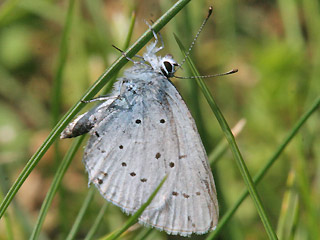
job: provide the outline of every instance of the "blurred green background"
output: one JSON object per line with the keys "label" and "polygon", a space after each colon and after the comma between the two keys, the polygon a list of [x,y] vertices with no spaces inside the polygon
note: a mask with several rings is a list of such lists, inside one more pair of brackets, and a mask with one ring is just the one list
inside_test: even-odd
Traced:
{"label": "blurred green background", "polygon": [[[320,94],[320,5],[318,0],[279,0],[271,1],[239,0],[211,1],[193,0],[161,30],[165,43],[165,48],[160,54],[171,53],[179,63],[183,57],[173,36],[174,32],[188,48],[207,12],[208,6],[213,5],[213,16],[206,25],[195,46],[191,55],[202,75],[220,73],[238,67],[239,72],[233,75],[205,80],[230,126],[234,126],[242,117],[248,122],[236,140],[252,175],[259,171],[274,152],[297,121]],[[131,42],[135,41],[147,28],[144,20],[156,20],[173,5],[175,1],[78,0],[74,2],[67,38],[63,38],[69,1],[35,0],[0,0],[0,200],[2,200],[28,160],[47,137],[53,127],[68,109],[77,102],[86,90],[120,54],[110,44],[123,48],[129,29],[133,11],[137,14]],[[320,141],[319,112],[316,112],[303,127],[259,185],[258,190],[272,224],[280,239],[319,239],[320,205]],[[51,147],[30,175],[9,207],[5,218],[0,219],[0,239],[28,239],[35,224],[42,203],[59,164],[73,140],[57,140],[59,144]],[[80,148],[65,175],[62,183],[45,220],[40,239],[65,239],[88,193],[87,176],[81,160],[84,149]],[[221,129],[194,80],[173,80],[194,116],[208,155],[223,138]],[[227,151],[213,167],[222,215],[238,198],[245,186],[231,153]],[[253,203],[249,196],[219,235],[218,239],[268,239]],[[119,209],[109,204],[94,238],[100,237],[122,226],[127,218]],[[84,239],[105,201],[94,189],[93,199],[76,234],[76,239]],[[139,225],[135,225],[123,238],[132,239],[146,230]],[[144,239],[179,239],[154,230]],[[191,76],[187,64],[176,75]],[[85,109],[91,108],[95,104],[88,104]]]}

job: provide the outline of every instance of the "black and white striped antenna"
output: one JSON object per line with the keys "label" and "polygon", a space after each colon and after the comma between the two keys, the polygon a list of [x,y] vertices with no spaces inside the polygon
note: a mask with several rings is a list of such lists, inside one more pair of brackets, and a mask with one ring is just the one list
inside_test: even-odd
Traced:
{"label": "black and white striped antenna", "polygon": [[213,9],[213,8],[211,5],[209,8],[207,17],[205,18],[199,29],[190,46],[187,52],[186,53],[184,58],[179,65],[176,70],[177,71],[185,62],[196,42],[199,36],[202,31],[203,28],[207,22],[212,13]]}
{"label": "black and white striped antenna", "polygon": [[[175,72],[182,67],[183,63],[184,64],[196,42],[199,36],[211,15],[213,10],[213,8],[211,5],[209,8],[207,17],[205,18],[200,27],[189,48],[180,64],[179,64],[175,70]],[[224,73],[211,75],[198,76],[184,77],[176,76],[174,75],[175,78],[182,79],[193,79],[199,77],[206,78],[210,78],[215,77],[229,75],[238,72],[238,69],[233,69],[229,71]]]}

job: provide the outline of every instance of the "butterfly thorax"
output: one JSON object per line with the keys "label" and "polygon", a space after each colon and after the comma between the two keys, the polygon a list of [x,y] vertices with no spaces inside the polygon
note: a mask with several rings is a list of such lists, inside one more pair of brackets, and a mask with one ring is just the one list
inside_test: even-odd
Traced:
{"label": "butterfly thorax", "polygon": [[175,72],[175,66],[178,66],[177,62],[174,60],[172,55],[168,54],[163,57],[155,55],[162,48],[158,48],[153,45],[155,44],[151,44],[147,46],[147,50],[143,55],[144,61],[150,64],[152,68],[154,71],[162,74],[166,77],[168,78],[172,77]]}
{"label": "butterfly thorax", "polygon": [[115,95],[118,89],[120,89],[120,94],[121,96],[125,95],[128,98],[135,98],[142,95],[147,96],[153,96],[160,92],[160,89],[165,89],[165,86],[168,80],[163,74],[155,71],[151,66],[147,66],[142,64],[136,64],[124,72],[124,77],[119,79],[115,88]]}

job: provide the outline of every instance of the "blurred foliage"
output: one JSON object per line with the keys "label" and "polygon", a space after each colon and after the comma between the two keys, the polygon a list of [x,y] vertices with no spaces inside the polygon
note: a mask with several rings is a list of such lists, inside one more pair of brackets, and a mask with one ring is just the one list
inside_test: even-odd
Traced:
{"label": "blurred foliage", "polygon": [[[272,154],[299,118],[320,94],[320,8],[318,0],[236,1],[216,1],[192,0],[161,32],[165,42],[165,48],[160,54],[172,53],[178,62],[183,58],[173,36],[174,32],[187,47],[191,42],[207,12],[207,7],[213,4],[214,9],[213,18],[209,20],[191,54],[200,72],[204,75],[224,72],[238,67],[239,73],[227,77],[205,80],[231,127],[242,118],[247,119],[247,124],[237,141],[250,172],[254,175]],[[53,126],[52,105],[54,81],[56,77],[63,31],[69,1],[32,0],[16,1],[0,1],[0,183],[2,199],[30,157],[45,139]],[[75,2],[67,45],[68,51],[62,75],[60,117],[80,98],[87,89],[120,54],[110,44],[123,48],[129,30],[131,14],[134,9],[137,17],[131,42],[140,36],[147,28],[143,20],[155,20],[173,5],[175,1],[83,0]],[[320,195],[320,142],[319,111],[310,119],[259,185],[258,190],[274,227],[283,239],[318,239],[320,215],[319,203]],[[30,236],[43,201],[57,168],[56,156],[64,156],[72,141],[61,140],[58,149],[50,148],[29,177],[8,209],[6,216],[0,220],[0,239],[26,239]],[[88,192],[86,174],[81,161],[82,147],[68,169],[44,223],[40,239],[65,239]],[[196,86],[194,80],[173,80],[194,116],[208,153],[212,152],[222,137],[222,133],[208,105]],[[245,186],[231,155],[228,151],[213,168],[218,190],[218,198],[222,207],[221,216],[236,200]],[[266,239],[266,233],[249,197],[241,206],[232,220],[220,234],[220,239]],[[128,217],[110,203],[95,236],[103,236],[122,226]],[[96,191],[94,199],[89,206],[76,237],[81,240],[89,231],[105,201]],[[125,234],[125,239],[141,239],[146,234],[150,234],[147,239],[179,239],[154,230],[150,231],[140,226],[134,226]],[[176,75],[191,76],[186,64]],[[92,108],[91,103],[85,109]]]}

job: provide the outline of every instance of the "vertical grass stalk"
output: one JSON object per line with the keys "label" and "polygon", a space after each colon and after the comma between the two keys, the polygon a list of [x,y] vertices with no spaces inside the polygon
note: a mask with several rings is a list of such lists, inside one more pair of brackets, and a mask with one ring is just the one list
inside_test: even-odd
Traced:
{"label": "vertical grass stalk", "polygon": [[[258,194],[255,186],[240,152],[233,135],[227,123],[220,110],[216,104],[207,86],[200,77],[195,77],[196,80],[209,105],[214,113],[223,131],[228,142],[242,176],[246,185],[257,210],[262,222],[269,237],[269,239],[277,239],[275,232],[272,227],[269,219],[266,213],[261,200]],[[200,76],[189,56],[187,58],[188,64],[193,72],[194,76]],[[175,36],[177,42],[181,50],[185,55],[185,51],[183,46],[179,39]]]}

